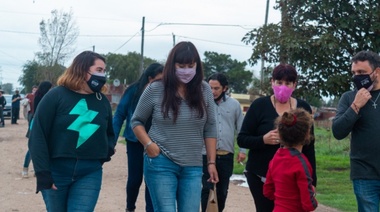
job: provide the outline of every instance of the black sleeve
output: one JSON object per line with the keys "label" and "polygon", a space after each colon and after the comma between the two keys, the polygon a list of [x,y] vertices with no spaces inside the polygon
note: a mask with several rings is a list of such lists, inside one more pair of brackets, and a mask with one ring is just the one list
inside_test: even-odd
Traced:
{"label": "black sleeve", "polygon": [[[305,145],[303,148],[302,152],[308,159],[312,167],[313,171],[313,184],[316,188],[317,182],[316,166],[315,149],[315,142],[314,127],[313,125],[310,131],[310,141],[309,145]],[[300,101],[299,99],[299,105],[306,110],[311,114],[312,114],[312,111],[310,105],[304,101]]]}
{"label": "black sleeve", "polygon": [[32,160],[37,180],[37,193],[39,190],[51,188],[53,181],[50,170],[50,156],[49,152],[48,141],[56,114],[56,98],[57,94],[53,93],[48,93],[38,106],[31,124],[31,128],[28,145]]}

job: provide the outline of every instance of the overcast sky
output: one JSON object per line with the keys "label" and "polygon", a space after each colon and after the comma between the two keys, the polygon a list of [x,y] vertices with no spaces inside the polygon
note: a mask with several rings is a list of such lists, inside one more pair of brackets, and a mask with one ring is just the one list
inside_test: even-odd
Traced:
{"label": "overcast sky", "polygon": [[[212,51],[221,54],[227,54],[239,61],[246,61],[250,56],[252,52],[250,47],[241,42],[242,37],[253,28],[263,25],[265,20],[266,0],[132,0],[26,0],[10,0],[1,2],[0,13],[0,82],[5,83],[13,83],[15,87],[19,86],[18,79],[21,74],[22,67],[26,62],[34,59],[35,53],[42,50],[37,43],[40,36],[39,24],[42,19],[48,20],[51,16],[51,11],[55,9],[69,12],[71,8],[80,33],[76,43],[76,51],[64,65],[68,66],[76,55],[85,50],[92,50],[95,46],[95,51],[102,54],[115,53],[141,52],[141,30],[143,16],[145,20],[144,56],[152,58],[163,62],[173,45],[173,33],[176,42],[183,41],[190,41],[194,43],[202,57],[205,51]],[[272,9],[276,0],[270,0],[268,23],[279,22],[280,18],[280,11]],[[258,75],[257,67],[251,67],[255,75]],[[209,26],[214,25],[226,25],[224,26]]]}

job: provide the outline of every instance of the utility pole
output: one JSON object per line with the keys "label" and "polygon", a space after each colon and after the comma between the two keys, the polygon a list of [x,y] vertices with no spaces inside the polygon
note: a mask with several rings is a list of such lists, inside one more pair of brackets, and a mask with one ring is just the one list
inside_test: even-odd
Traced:
{"label": "utility pole", "polygon": [[140,71],[140,75],[142,75],[144,66],[144,61],[143,63],[144,55],[144,33],[145,29],[144,31],[145,21],[145,17],[143,17],[142,19],[142,23],[141,34],[142,32],[141,40],[142,38],[141,43],[141,60]]}
{"label": "utility pole", "polygon": [[284,46],[286,46],[284,43],[285,41],[284,37],[287,33],[291,27],[291,23],[288,16],[288,0],[282,0],[280,1],[281,15],[281,26],[280,45],[280,54],[279,52],[280,58],[280,63],[283,64],[288,62],[288,49]]}
{"label": "utility pole", "polygon": [[[261,70],[260,77],[261,75],[260,86],[260,93],[263,94],[264,74],[264,62],[265,64],[264,57],[265,57],[264,52],[261,56]],[[269,6],[269,0],[267,0],[266,6],[266,10],[264,26],[265,28],[267,25],[268,20]]]}
{"label": "utility pole", "polygon": [[172,33],[173,39],[173,48],[175,46],[176,42],[175,41],[175,37],[174,33]]}
{"label": "utility pole", "polygon": [[95,52],[95,45],[93,45],[93,52]]}

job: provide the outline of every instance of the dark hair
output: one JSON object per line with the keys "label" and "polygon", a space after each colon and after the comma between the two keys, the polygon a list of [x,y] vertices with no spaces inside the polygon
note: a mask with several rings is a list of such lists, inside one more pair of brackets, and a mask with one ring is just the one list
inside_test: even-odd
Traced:
{"label": "dark hair", "polygon": [[43,96],[51,89],[53,85],[52,84],[50,81],[44,81],[40,83],[37,89],[37,90],[34,95],[34,108],[36,109]]}
{"label": "dark hair", "polygon": [[163,72],[163,65],[162,65],[158,63],[152,63],[152,64],[148,66],[138,80],[136,81],[128,87],[125,91],[123,95],[125,95],[129,89],[136,87],[137,87],[137,89],[135,93],[133,94],[131,102],[131,106],[136,107],[141,95],[143,92],[146,86],[149,82],[149,78],[153,79],[154,78],[159,74]]}
{"label": "dark hair", "polygon": [[173,122],[176,122],[177,116],[178,116],[179,106],[181,103],[181,99],[179,95],[177,90],[180,84],[180,82],[176,75],[175,63],[184,64],[189,64],[196,63],[196,73],[194,77],[190,82],[186,84],[186,90],[185,97],[188,104],[191,109],[195,109],[198,113],[198,117],[203,118],[205,111],[205,102],[202,93],[202,84],[204,76],[201,59],[197,50],[193,43],[184,41],[175,45],[170,52],[167,60],[164,67],[163,74],[164,94],[162,104],[162,111],[165,118],[169,118],[169,111],[172,110],[173,114]]}
{"label": "dark hair", "polygon": [[89,71],[90,67],[94,65],[95,61],[95,60],[99,59],[106,63],[106,61],[104,57],[97,53],[90,51],[84,51],[75,57],[72,63],[59,78],[57,82],[57,86],[58,85],[64,86],[72,90],[79,90],[82,88],[83,84],[86,79],[86,76]]}
{"label": "dark hair", "polygon": [[226,75],[225,75],[222,73],[218,73],[220,72],[216,73],[215,73],[210,76],[209,77],[207,80],[208,83],[210,80],[214,80],[218,81],[223,88],[226,88],[224,87],[228,86],[228,81]]}
{"label": "dark hair", "polygon": [[312,126],[312,119],[311,114],[302,108],[297,108],[299,109],[294,109],[284,113],[284,114],[276,119],[275,124],[278,130],[280,138],[282,143],[290,147],[293,147],[300,144],[304,145],[310,143],[310,130]]}
{"label": "dark hair", "polygon": [[272,74],[272,80],[284,80],[290,82],[296,82],[297,80],[297,72],[293,66],[288,64],[280,64],[274,68]]}
{"label": "dark hair", "polygon": [[368,61],[370,66],[371,66],[372,70],[376,70],[375,69],[380,67],[380,57],[377,53],[370,51],[361,51],[356,54],[355,54],[351,60],[352,63],[356,63],[359,61],[363,62],[364,61]]}
{"label": "dark hair", "polygon": [[52,87],[52,83],[49,81],[44,81],[40,83],[38,87],[36,93],[35,91],[35,96],[39,96],[41,97],[45,95]]}

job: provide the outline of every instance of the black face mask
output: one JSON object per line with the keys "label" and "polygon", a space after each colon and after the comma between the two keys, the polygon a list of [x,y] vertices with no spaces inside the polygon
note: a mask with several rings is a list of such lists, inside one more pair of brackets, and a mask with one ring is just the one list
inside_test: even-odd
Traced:
{"label": "black face mask", "polygon": [[89,73],[91,76],[89,80],[87,82],[88,85],[93,92],[100,92],[102,87],[103,87],[106,82],[106,78],[107,77],[103,76],[96,75]]}
{"label": "black face mask", "polygon": [[217,103],[218,105],[218,103],[223,97],[224,102],[225,100],[225,92],[222,92],[220,96],[215,99],[214,98],[215,103]]}
{"label": "black face mask", "polygon": [[370,90],[373,88],[369,89],[373,84],[373,82],[370,76],[373,72],[370,74],[358,75],[354,75],[353,77],[353,81],[358,91],[359,90],[362,88],[364,88],[368,90]]}

